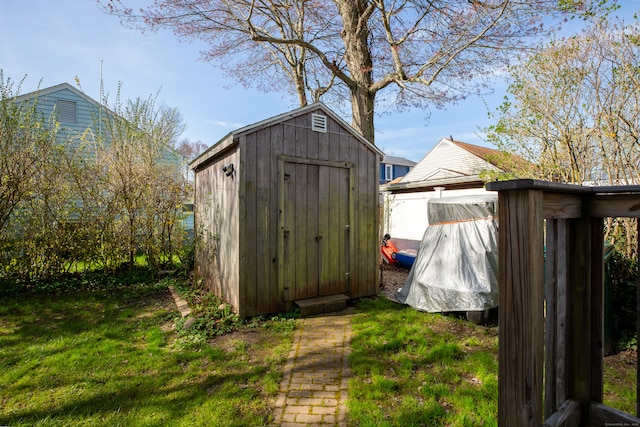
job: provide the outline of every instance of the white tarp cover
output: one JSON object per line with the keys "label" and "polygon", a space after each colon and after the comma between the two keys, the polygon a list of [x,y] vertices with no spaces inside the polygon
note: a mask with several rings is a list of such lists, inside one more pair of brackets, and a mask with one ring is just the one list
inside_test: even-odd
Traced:
{"label": "white tarp cover", "polygon": [[497,194],[453,197],[428,200],[428,209],[429,225],[425,232],[414,263],[404,286],[397,294],[398,301],[419,310],[428,312],[477,311],[498,307],[498,292],[497,205]]}

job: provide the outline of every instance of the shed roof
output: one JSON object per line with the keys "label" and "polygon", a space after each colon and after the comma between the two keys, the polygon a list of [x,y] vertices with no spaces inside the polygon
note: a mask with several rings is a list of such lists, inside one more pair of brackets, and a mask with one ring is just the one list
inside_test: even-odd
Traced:
{"label": "shed roof", "polygon": [[380,186],[380,191],[387,191],[393,193],[409,193],[435,191],[434,190],[439,187],[443,187],[449,190],[480,188],[484,186],[485,182],[476,175],[472,176],[459,176],[410,182],[394,181]]}
{"label": "shed roof", "polygon": [[246,134],[251,133],[263,128],[287,121],[291,119],[316,110],[320,110],[325,114],[337,122],[363,144],[382,158],[384,154],[381,150],[364,138],[361,134],[334,112],[321,102],[318,102],[284,113],[272,117],[240,128],[229,133],[213,145],[190,163],[190,167],[194,170],[221,152],[231,148],[237,143],[237,137]]}

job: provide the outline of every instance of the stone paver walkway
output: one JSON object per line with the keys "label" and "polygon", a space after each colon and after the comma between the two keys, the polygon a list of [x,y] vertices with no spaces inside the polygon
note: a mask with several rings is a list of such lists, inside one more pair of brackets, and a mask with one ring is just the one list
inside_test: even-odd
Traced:
{"label": "stone paver walkway", "polygon": [[346,312],[335,315],[327,315],[302,319],[294,335],[293,344],[286,363],[274,414],[274,424],[282,427],[295,426],[346,426],[346,398],[349,373],[348,356],[350,351],[351,329],[351,318]]}
{"label": "stone paver walkway", "polygon": [[186,300],[183,299],[178,293],[173,286],[169,285],[168,288],[181,315],[181,317],[187,317],[190,313],[190,309]]}

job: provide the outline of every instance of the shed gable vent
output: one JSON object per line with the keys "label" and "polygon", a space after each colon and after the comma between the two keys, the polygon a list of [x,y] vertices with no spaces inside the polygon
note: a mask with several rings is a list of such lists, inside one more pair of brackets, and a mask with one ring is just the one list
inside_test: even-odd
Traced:
{"label": "shed gable vent", "polygon": [[327,117],[323,115],[317,114],[312,114],[311,121],[312,119],[312,130],[315,131],[325,133],[327,132]]}
{"label": "shed gable vent", "polygon": [[57,100],[56,109],[58,121],[65,123],[76,123],[76,102],[65,100]]}

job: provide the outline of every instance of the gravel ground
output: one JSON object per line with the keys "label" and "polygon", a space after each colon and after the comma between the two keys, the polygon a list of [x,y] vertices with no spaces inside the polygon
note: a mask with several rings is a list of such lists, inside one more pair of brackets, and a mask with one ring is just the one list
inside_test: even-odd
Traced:
{"label": "gravel ground", "polygon": [[391,265],[383,262],[381,265],[381,271],[380,294],[394,301],[397,301],[395,293],[404,286],[405,283],[410,270],[396,265]]}

